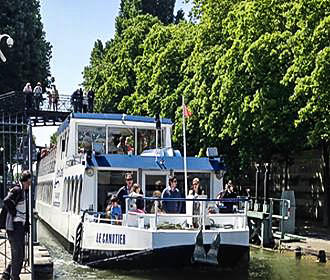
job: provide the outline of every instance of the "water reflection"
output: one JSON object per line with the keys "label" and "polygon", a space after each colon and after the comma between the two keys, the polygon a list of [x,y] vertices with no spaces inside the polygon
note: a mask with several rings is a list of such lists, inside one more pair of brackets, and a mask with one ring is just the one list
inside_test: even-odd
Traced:
{"label": "water reflection", "polygon": [[320,264],[315,262],[315,259],[305,258],[300,261],[296,261],[293,256],[259,250],[251,249],[251,260],[249,270],[244,272],[240,271],[221,271],[217,269],[196,267],[177,270],[151,270],[145,271],[141,270],[127,271],[99,270],[76,264],[72,260],[72,256],[67,252],[63,248],[54,236],[50,234],[44,226],[39,225],[39,241],[48,248],[53,259],[54,263],[55,279],[65,280],[96,279],[123,279],[128,280],[133,279],[137,280],[148,279],[155,279],[159,280],[166,279],[177,280],[175,279],[203,280],[210,279],[233,280],[296,280],[301,279],[316,280],[322,280],[329,279],[330,271],[330,264]]}

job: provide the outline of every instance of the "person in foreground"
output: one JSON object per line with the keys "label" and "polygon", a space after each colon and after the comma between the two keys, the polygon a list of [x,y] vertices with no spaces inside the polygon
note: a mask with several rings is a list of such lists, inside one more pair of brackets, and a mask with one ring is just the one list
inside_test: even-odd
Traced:
{"label": "person in foreground", "polygon": [[20,280],[19,274],[20,275],[23,263],[25,251],[25,234],[28,230],[29,226],[28,211],[28,207],[27,200],[29,187],[31,186],[31,175],[30,171],[26,170],[22,173],[19,184],[10,189],[7,195],[3,200],[4,206],[0,216],[0,228],[5,228],[7,233],[11,248],[11,263],[7,267],[3,273],[2,279]]}
{"label": "person in foreground", "polygon": [[126,204],[124,196],[128,196],[131,191],[131,189],[133,185],[133,178],[131,173],[126,173],[125,176],[126,185],[120,188],[117,193],[116,196],[118,198],[118,202],[121,207],[123,215],[125,212],[126,214]]}

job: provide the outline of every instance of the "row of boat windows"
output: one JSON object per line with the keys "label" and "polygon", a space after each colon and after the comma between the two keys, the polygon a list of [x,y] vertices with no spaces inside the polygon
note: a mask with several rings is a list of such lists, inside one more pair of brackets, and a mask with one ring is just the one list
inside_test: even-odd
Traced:
{"label": "row of boat windows", "polygon": [[[101,153],[118,154],[130,154],[137,155],[142,153],[142,151],[156,148],[156,129],[146,129],[130,127],[115,127],[93,126],[78,125],[78,142],[77,153],[93,149],[96,145]],[[158,140],[157,147],[165,147],[165,128],[157,131],[158,135]]]}
{"label": "row of boat windows", "polygon": [[62,198],[62,209],[60,209],[64,212],[71,212],[76,214],[80,214],[81,206],[81,195],[82,191],[83,181],[81,178],[74,178],[76,179],[71,178],[73,179],[68,179],[64,181],[63,195]]}
{"label": "row of boat windows", "polygon": [[51,181],[43,183],[39,184],[38,183],[37,189],[38,187],[37,196],[37,200],[41,201],[47,204],[51,205],[52,203],[53,185]]}

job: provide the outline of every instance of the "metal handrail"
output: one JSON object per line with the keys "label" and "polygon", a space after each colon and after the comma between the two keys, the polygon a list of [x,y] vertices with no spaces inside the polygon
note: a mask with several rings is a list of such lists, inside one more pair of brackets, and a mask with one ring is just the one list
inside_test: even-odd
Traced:
{"label": "metal handrail", "polygon": [[[147,197],[136,197],[124,196],[126,205],[127,213],[126,219],[116,220],[111,219],[107,218],[101,218],[101,215],[105,215],[105,212],[86,211],[86,214],[96,217],[98,224],[102,221],[110,222],[114,221],[117,222],[121,222],[121,225],[128,226],[128,215],[135,215],[141,217],[154,217],[154,221],[157,230],[157,227],[159,217],[170,217],[199,218],[200,225],[205,231],[206,227],[206,218],[215,218],[219,217],[234,218],[243,218],[242,228],[246,228],[246,223],[248,199],[244,198],[240,198],[236,199],[235,198],[229,199],[224,198],[220,199],[206,199],[175,198],[169,198]],[[201,210],[199,214],[175,213],[158,213],[158,205],[159,201],[182,201],[201,202]],[[206,203],[211,201],[212,202],[216,201],[225,202],[236,202],[245,201],[244,213],[206,213]],[[155,202],[155,213],[141,213],[128,210],[128,199],[142,199]],[[97,215],[97,217],[94,216]]]}

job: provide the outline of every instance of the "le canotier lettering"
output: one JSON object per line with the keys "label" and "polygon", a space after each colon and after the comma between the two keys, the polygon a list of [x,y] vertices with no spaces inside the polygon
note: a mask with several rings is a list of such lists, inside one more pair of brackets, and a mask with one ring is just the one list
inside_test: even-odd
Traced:
{"label": "le canotier lettering", "polygon": [[96,243],[103,244],[114,244],[125,245],[126,241],[126,237],[125,234],[121,234],[105,233],[97,233],[96,236]]}

